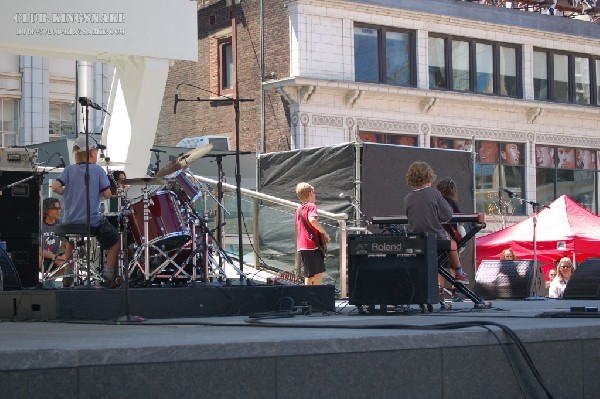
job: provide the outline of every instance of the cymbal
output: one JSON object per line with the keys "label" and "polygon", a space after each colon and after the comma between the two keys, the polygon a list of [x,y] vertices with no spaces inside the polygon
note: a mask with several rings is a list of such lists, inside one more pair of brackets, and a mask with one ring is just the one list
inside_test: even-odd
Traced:
{"label": "cymbal", "polygon": [[96,164],[100,166],[111,166],[120,167],[124,166],[129,165],[128,163],[111,161],[109,160],[101,160],[103,161],[98,161]]}
{"label": "cymbal", "polygon": [[119,180],[119,183],[122,183],[128,185],[162,185],[166,182],[164,180],[159,178],[153,177],[144,177],[140,178],[133,178],[123,179]]}
{"label": "cymbal", "polygon": [[157,172],[156,177],[161,177],[169,175],[182,169],[186,168],[193,162],[197,160],[209,152],[213,148],[213,144],[209,144],[199,147],[188,152],[177,158],[168,165]]}

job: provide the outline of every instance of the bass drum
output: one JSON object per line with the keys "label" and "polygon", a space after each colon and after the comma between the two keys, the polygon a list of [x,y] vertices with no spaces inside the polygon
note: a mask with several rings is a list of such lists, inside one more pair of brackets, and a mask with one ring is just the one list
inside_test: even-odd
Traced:
{"label": "bass drum", "polygon": [[[171,191],[159,191],[149,196],[148,214],[148,232],[147,243],[155,245],[160,244],[166,247],[174,247],[179,246],[186,242],[190,239],[189,230],[185,223],[182,215],[177,203],[177,196]],[[144,203],[143,198],[137,198],[130,206],[131,213],[128,217],[129,223],[135,242],[139,245],[144,243]]]}

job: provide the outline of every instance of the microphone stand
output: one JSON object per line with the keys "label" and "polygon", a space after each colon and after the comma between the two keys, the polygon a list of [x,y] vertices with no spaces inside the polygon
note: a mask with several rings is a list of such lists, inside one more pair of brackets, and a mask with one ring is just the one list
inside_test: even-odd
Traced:
{"label": "microphone stand", "polygon": [[545,300],[547,299],[543,296],[538,295],[541,288],[541,270],[538,266],[537,249],[537,239],[536,235],[537,223],[537,214],[541,211],[539,207],[551,209],[546,205],[542,205],[537,202],[527,200],[520,197],[516,193],[509,192],[508,194],[509,198],[515,198],[521,203],[526,203],[532,206],[533,214],[532,220],[533,222],[533,264],[534,272],[532,278],[532,284],[529,297],[525,298],[525,300]]}
{"label": "microphone stand", "polygon": [[[181,83],[176,86],[177,92],[180,86],[184,85],[195,88],[208,93],[219,96],[219,98],[211,99],[202,99],[198,97],[194,99],[185,99],[179,98],[178,91],[175,96],[175,103],[174,112],[178,102],[189,102],[187,101],[198,102],[225,103],[233,105],[235,116],[235,128],[236,150],[236,185],[237,207],[239,262],[240,268],[243,272],[243,245],[242,224],[241,199],[241,182],[240,157],[240,134],[239,130],[240,115],[240,111],[239,107],[241,102],[253,102],[255,99],[243,99],[237,98],[237,89],[234,98],[220,95],[188,83]],[[242,278],[242,273],[240,276],[240,281]]]}
{"label": "microphone stand", "polygon": [[359,217],[359,226],[357,227],[367,227],[364,225],[368,224],[368,222],[365,214],[361,211],[359,201],[356,199],[351,197],[347,199],[349,200],[348,201],[353,208],[354,208],[356,212]]}

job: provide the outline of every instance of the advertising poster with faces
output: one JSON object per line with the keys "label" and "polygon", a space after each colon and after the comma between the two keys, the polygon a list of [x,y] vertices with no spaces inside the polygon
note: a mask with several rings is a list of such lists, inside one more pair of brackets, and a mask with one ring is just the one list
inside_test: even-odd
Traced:
{"label": "advertising poster with faces", "polygon": [[389,144],[411,146],[417,146],[417,137],[412,135],[390,134],[379,133],[369,132],[360,132],[359,135],[361,141],[366,142],[385,144]]}
{"label": "advertising poster with faces", "polygon": [[447,149],[453,149],[465,151],[472,151],[472,141],[469,139],[453,139],[438,137],[430,137],[430,148]]}

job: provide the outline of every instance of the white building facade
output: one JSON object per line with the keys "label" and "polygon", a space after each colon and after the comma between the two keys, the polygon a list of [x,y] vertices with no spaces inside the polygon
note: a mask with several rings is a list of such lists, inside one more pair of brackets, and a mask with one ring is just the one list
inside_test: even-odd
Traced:
{"label": "white building facade", "polygon": [[[2,140],[0,144],[2,147],[31,145],[66,138],[73,138],[77,132],[85,131],[84,118],[81,107],[77,102],[78,97],[87,97],[99,104],[106,106],[110,92],[114,69],[113,65],[96,62],[89,62],[47,57],[0,53],[0,115]],[[103,114],[99,111],[91,109],[89,131],[98,134],[103,124]]]}
{"label": "white building facade", "polygon": [[[569,195],[594,213],[598,213],[598,152],[600,145],[600,26],[593,23],[451,0],[405,1],[374,0],[370,1],[287,1],[290,23],[290,77],[264,82],[264,90],[276,90],[290,105],[292,148],[314,147],[356,140],[474,151],[476,208],[479,212],[494,213],[503,187],[528,200],[544,204],[563,194]],[[526,203],[511,201],[508,211],[516,216],[532,214]],[[449,164],[447,170],[435,172],[441,177],[462,173]],[[392,172],[402,179],[405,171]]]}

